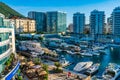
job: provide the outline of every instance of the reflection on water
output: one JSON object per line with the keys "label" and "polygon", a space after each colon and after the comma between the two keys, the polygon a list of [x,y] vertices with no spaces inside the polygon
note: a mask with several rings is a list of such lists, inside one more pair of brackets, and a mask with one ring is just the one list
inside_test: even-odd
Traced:
{"label": "reflection on water", "polygon": [[67,67],[67,69],[72,70],[73,70],[74,66],[79,62],[89,61],[93,61],[95,63],[100,63],[101,64],[100,67],[98,74],[98,75],[102,75],[102,74],[105,69],[105,68],[110,62],[120,64],[120,48],[108,48],[110,49],[106,49],[107,53],[106,55],[101,55],[97,57],[98,56],[88,57],[82,57],[79,55],[71,55],[64,53],[59,53],[60,55],[64,55],[67,61],[68,59],[69,61],[75,63]]}

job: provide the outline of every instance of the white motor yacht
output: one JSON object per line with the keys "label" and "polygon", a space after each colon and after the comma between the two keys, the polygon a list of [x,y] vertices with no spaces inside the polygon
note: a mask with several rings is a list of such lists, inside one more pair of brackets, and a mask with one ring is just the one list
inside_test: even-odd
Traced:
{"label": "white motor yacht", "polygon": [[74,71],[81,72],[79,71],[83,71],[89,68],[90,67],[92,67],[90,66],[94,63],[90,61],[91,62],[80,62],[74,67]]}
{"label": "white motor yacht", "polygon": [[56,49],[57,52],[61,52],[63,50],[60,49]]}
{"label": "white motor yacht", "polygon": [[90,79],[93,80],[104,80],[102,76],[94,76]]}
{"label": "white motor yacht", "polygon": [[71,55],[76,54],[74,52],[66,50],[68,51],[65,51],[69,54],[73,54]]}
{"label": "white motor yacht", "polygon": [[88,52],[84,52],[79,54],[83,55],[81,56],[86,56],[91,57],[94,55]]}
{"label": "white motor yacht", "polygon": [[120,75],[120,65],[118,65],[114,63],[109,63],[108,67],[106,69],[103,73],[103,76],[104,80],[116,80],[116,77],[117,79]]}
{"label": "white motor yacht", "polygon": [[93,52],[94,57],[95,56],[99,56],[100,54],[101,53]]}
{"label": "white motor yacht", "polygon": [[99,50],[89,50],[89,54],[90,53],[94,56],[99,56],[101,54],[97,51]]}
{"label": "white motor yacht", "polygon": [[106,54],[106,51],[104,50],[99,50],[100,53]]}
{"label": "white motor yacht", "polygon": [[100,64],[98,63],[94,64],[86,71],[86,73],[91,74],[93,74],[97,72],[99,68]]}

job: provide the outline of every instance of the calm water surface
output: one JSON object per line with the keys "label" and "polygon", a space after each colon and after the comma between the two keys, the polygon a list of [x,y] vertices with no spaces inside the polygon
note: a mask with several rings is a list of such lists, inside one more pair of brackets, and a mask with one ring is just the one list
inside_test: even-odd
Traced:
{"label": "calm water surface", "polygon": [[104,71],[106,66],[111,62],[111,63],[115,63],[120,64],[120,48],[108,48],[107,50],[106,48],[107,54],[105,55],[96,56],[90,57],[82,57],[79,55],[72,55],[64,53],[59,53],[60,55],[64,55],[64,56],[66,59],[67,60],[71,62],[73,62],[75,63],[67,67],[66,68],[70,70],[74,70],[73,69],[78,62],[89,61],[93,61],[93,63],[100,63],[100,65],[99,72],[95,75],[102,75],[103,71]]}

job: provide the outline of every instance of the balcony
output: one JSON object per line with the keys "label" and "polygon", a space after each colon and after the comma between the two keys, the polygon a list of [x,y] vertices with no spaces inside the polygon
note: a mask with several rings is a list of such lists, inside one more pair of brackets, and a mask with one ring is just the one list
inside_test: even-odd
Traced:
{"label": "balcony", "polygon": [[10,43],[10,39],[0,42],[0,46],[2,46],[6,45]]}
{"label": "balcony", "polygon": [[8,50],[0,55],[0,60],[7,57],[12,53],[12,49],[10,47]]}
{"label": "balcony", "polygon": [[6,32],[10,32],[14,29],[10,28],[0,28],[0,33]]}
{"label": "balcony", "polygon": [[13,54],[11,54],[9,59],[6,61],[4,70],[0,73],[0,80],[11,80],[11,79],[15,74],[18,70],[20,65],[20,64],[19,60],[15,58]]}

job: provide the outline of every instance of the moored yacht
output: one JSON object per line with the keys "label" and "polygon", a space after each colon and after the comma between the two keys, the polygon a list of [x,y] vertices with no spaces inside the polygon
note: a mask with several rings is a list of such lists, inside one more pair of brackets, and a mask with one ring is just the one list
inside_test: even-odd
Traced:
{"label": "moored yacht", "polygon": [[120,47],[120,45],[116,44],[109,44],[110,47]]}
{"label": "moored yacht", "polygon": [[92,75],[98,71],[100,64],[98,63],[94,64],[84,73]]}
{"label": "moored yacht", "polygon": [[56,49],[56,52],[61,52],[63,50],[59,49]]}
{"label": "moored yacht", "polygon": [[74,52],[66,50],[68,51],[65,51],[69,54],[73,54],[71,55],[76,54]]}
{"label": "moored yacht", "polygon": [[74,71],[80,72],[85,70],[89,68],[90,67],[92,67],[90,66],[94,63],[90,61],[91,62],[80,62],[74,67]]}
{"label": "moored yacht", "polygon": [[92,52],[93,56],[99,56],[101,54],[97,52],[93,52],[93,54]]}
{"label": "moored yacht", "polygon": [[106,54],[106,51],[104,50],[99,50],[100,53]]}
{"label": "moored yacht", "polygon": [[81,56],[85,56],[92,57],[94,55],[88,52],[84,52],[79,54],[81,54]]}
{"label": "moored yacht", "polygon": [[94,50],[90,51],[93,55],[94,56],[99,56],[101,54],[97,51],[99,50]]}
{"label": "moored yacht", "polygon": [[80,45],[80,48],[87,48],[87,45]]}
{"label": "moored yacht", "polygon": [[93,80],[104,80],[102,76],[94,76],[90,79]]}
{"label": "moored yacht", "polygon": [[103,74],[103,76],[104,80],[116,80],[116,78],[118,78],[120,74],[120,65],[118,65],[114,63],[109,63],[108,67],[106,69]]}

